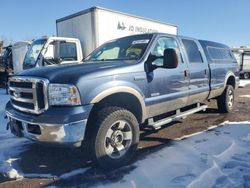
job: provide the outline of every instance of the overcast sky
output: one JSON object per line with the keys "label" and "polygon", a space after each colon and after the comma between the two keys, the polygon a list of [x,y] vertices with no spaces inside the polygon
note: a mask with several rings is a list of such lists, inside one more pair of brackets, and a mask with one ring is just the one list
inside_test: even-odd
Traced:
{"label": "overcast sky", "polygon": [[230,46],[238,46],[250,44],[250,25],[248,20],[250,11],[250,0],[87,0],[14,0],[6,0],[1,2],[0,7],[1,14],[0,21],[0,39],[4,38],[8,40],[17,41],[40,37],[44,35],[56,35],[56,19],[63,17],[94,6],[99,6],[153,19],[174,24],[178,26],[179,34],[196,38],[212,40],[224,43]]}

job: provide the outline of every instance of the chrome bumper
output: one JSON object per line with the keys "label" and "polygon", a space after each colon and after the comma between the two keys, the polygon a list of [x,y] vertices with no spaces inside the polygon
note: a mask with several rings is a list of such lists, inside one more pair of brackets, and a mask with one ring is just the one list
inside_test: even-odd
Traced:
{"label": "chrome bumper", "polygon": [[62,145],[77,147],[81,146],[81,144],[84,138],[84,135],[87,122],[87,118],[80,121],[68,123],[66,124],[59,124],[39,123],[31,122],[15,117],[10,113],[6,111],[6,114],[8,118],[9,122],[10,129],[11,129],[13,134],[16,134],[12,131],[18,131],[19,133],[20,134],[16,136],[22,136],[34,141],[38,142],[51,144]]}

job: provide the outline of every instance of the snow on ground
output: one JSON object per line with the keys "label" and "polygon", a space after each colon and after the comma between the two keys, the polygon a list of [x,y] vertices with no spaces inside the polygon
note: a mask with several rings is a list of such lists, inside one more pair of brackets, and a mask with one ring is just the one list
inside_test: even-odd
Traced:
{"label": "snow on ground", "polygon": [[5,114],[4,110],[6,103],[9,99],[9,97],[3,89],[0,89],[0,141],[1,139],[0,146],[0,173],[1,173],[8,177],[13,178],[20,178],[22,177],[21,173],[17,171],[13,165],[13,162],[19,158],[11,158],[11,156],[15,156],[19,153],[25,150],[25,146],[30,142],[23,138],[22,139],[18,138],[17,138],[11,134],[9,130],[7,132],[6,127],[7,121],[5,118]]}
{"label": "snow on ground", "polygon": [[224,126],[189,138],[181,141],[174,141],[171,146],[166,147],[159,151],[148,156],[144,159],[135,163],[136,168],[124,177],[120,182],[96,185],[98,187],[125,187],[123,188],[132,187],[155,187],[159,188],[164,187],[186,187],[195,188],[200,187],[204,188],[209,187],[250,187],[250,122],[244,122],[240,123],[234,123],[224,124]]}
{"label": "snow on ground", "polygon": [[246,80],[240,80],[239,88],[240,87],[245,87],[245,86],[250,84],[250,79]]}
{"label": "snow on ground", "polygon": [[238,96],[241,97],[250,98],[250,95],[242,95]]}

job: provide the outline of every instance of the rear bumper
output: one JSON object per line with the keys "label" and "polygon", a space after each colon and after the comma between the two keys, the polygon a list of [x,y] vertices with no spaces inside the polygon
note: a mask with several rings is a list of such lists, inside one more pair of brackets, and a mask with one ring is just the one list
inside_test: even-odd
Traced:
{"label": "rear bumper", "polygon": [[72,147],[73,146],[78,147],[84,139],[85,131],[89,114],[92,108],[92,105],[75,107],[62,107],[52,108],[43,113],[39,115],[28,114],[17,110],[9,103],[7,103],[6,108],[6,114],[9,120],[9,125],[13,133],[19,136],[23,136],[27,138],[37,142],[50,144],[63,145]]}

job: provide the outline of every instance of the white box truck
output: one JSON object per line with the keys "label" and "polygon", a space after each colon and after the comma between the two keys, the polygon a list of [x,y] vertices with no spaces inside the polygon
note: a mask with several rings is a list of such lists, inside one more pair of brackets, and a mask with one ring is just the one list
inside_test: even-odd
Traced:
{"label": "white box truck", "polygon": [[161,22],[124,13],[99,7],[93,7],[60,19],[56,20],[57,37],[51,37],[35,40],[32,45],[24,60],[24,69],[35,67],[71,63],[81,63],[81,60],[89,54],[96,48],[105,42],[117,38],[130,35],[144,33],[160,32],[177,35],[177,26],[170,24]]}
{"label": "white box truck", "polygon": [[57,35],[63,37],[70,37],[77,38],[81,41],[83,52],[83,56],[86,56],[103,43],[113,39],[134,34],[148,33],[157,32],[167,33],[177,35],[177,26],[153,20],[132,15],[103,8],[99,7],[92,7],[92,8],[79,12],[57,20],[56,23],[57,31]]}

